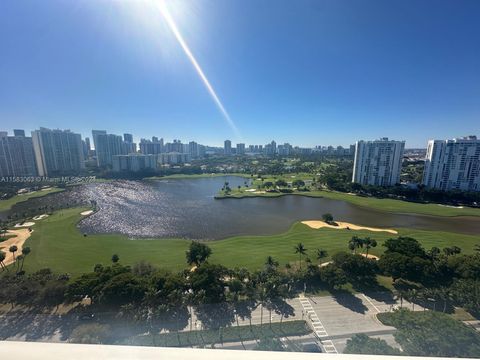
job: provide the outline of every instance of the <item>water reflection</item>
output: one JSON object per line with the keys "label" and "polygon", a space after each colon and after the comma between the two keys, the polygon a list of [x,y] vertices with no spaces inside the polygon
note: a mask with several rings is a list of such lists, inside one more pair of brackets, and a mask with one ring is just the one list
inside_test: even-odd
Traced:
{"label": "water reflection", "polygon": [[310,219],[319,219],[324,212],[331,212],[337,219],[363,225],[394,228],[405,227],[432,230],[439,230],[479,235],[480,231],[480,221],[473,217],[450,218],[384,213],[366,209],[342,201],[298,196],[287,196],[279,198],[258,198],[215,200],[214,196],[227,180],[232,188],[243,184],[246,179],[229,176],[212,178],[145,181],[122,181],[88,184],[74,187],[63,193],[52,194],[44,198],[32,199],[25,203],[16,205],[10,212],[21,212],[28,208],[64,204],[78,202],[87,204],[91,199],[96,200],[100,211],[82,221],[79,225],[82,232],[89,233],[123,233],[133,238],[145,237],[208,239],[219,239],[236,235],[261,234],[274,234],[287,230],[294,221]]}

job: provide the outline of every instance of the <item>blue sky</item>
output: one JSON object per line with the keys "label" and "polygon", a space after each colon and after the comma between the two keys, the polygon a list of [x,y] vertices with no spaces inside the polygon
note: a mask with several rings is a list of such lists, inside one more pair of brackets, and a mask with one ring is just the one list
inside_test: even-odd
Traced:
{"label": "blue sky", "polygon": [[241,139],[237,137],[220,112],[153,1],[130,0],[1,0],[0,5],[0,129],[24,128],[29,131],[40,126],[71,129],[89,137],[92,128],[105,129],[113,133],[131,132],[137,138],[154,136],[219,145],[227,138],[249,144],[276,141],[308,146],[321,145],[348,145],[358,139],[372,139],[385,136],[407,141],[407,147],[425,146],[427,139],[452,137],[480,133],[480,0],[404,0],[400,1],[368,0],[209,0],[167,1],[168,8],[184,38],[241,134]]}

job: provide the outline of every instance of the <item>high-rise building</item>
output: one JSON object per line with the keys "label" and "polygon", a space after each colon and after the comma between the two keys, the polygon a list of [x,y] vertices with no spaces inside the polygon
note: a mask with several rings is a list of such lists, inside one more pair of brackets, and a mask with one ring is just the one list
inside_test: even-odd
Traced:
{"label": "high-rise building", "polygon": [[133,142],[133,135],[131,134],[126,133],[124,134],[123,135],[123,142],[122,144],[123,148],[122,153],[127,154],[131,154],[136,153],[137,149],[137,144]]}
{"label": "high-rise building", "polygon": [[162,137],[160,140],[156,137],[152,137],[152,140],[145,139],[141,139],[139,145],[141,154],[158,154],[164,152],[164,142]]}
{"label": "high-rise building", "polygon": [[460,138],[456,138],[452,140],[430,140],[428,144],[422,183],[428,188],[438,189],[446,191],[451,190],[476,191],[480,191],[480,140],[475,136]]}
{"label": "high-rise building", "polygon": [[231,141],[229,140],[225,140],[224,143],[224,154],[227,155],[231,155],[232,151],[231,146]]}
{"label": "high-rise building", "polygon": [[13,132],[14,132],[14,136],[25,137],[25,131],[22,129],[14,129]]}
{"label": "high-rise building", "polygon": [[92,134],[93,144],[96,152],[97,148],[97,136],[100,135],[105,135],[107,134],[106,130],[92,130]]}
{"label": "high-rise building", "polygon": [[30,137],[25,137],[25,132],[22,130],[14,130],[14,136],[8,136],[8,132],[0,132],[0,177],[11,176],[36,176],[37,174],[32,138]]}
{"label": "high-rise building", "polygon": [[185,150],[183,145],[181,141],[177,139],[175,139],[174,138],[173,143],[166,143],[165,146],[165,152],[170,153],[170,152],[185,153]]}
{"label": "high-rise building", "polygon": [[133,143],[133,136],[132,134],[124,133],[123,135],[123,139],[124,141],[129,143]]}
{"label": "high-rise building", "polygon": [[387,138],[373,141],[356,141],[355,154],[352,182],[358,183],[363,185],[392,186],[399,183],[405,141],[394,141]]}
{"label": "high-rise building", "polygon": [[277,150],[279,155],[282,156],[289,156],[293,151],[293,147],[289,143],[285,143],[282,145],[278,145]]}
{"label": "high-rise building", "polygon": [[243,143],[238,143],[236,146],[236,154],[239,155],[244,155],[245,153],[245,144]]}
{"label": "high-rise building", "polygon": [[45,128],[41,128],[32,132],[32,139],[38,175],[43,176],[47,176],[69,174],[78,174],[84,167],[84,160],[81,135],[74,133],[69,130],[53,130]]}
{"label": "high-rise building", "polygon": [[195,159],[200,157],[200,145],[194,141],[190,141],[188,145],[188,154],[189,154],[191,158]]}
{"label": "high-rise building", "polygon": [[118,135],[104,133],[100,133],[94,134],[92,130],[94,138],[96,150],[97,166],[102,167],[111,167],[113,163],[113,156],[126,154],[127,152],[123,144],[123,140],[122,136]]}

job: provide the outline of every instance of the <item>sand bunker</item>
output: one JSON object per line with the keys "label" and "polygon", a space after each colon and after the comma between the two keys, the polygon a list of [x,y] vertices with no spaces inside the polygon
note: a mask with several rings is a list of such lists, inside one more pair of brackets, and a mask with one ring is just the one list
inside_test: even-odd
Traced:
{"label": "sand bunker", "polygon": [[376,232],[387,232],[393,234],[398,234],[397,230],[389,229],[375,228],[357,225],[346,222],[342,222],[338,221],[334,222],[339,225],[337,226],[331,225],[323,221],[302,221],[302,223],[314,229],[327,228],[340,229],[361,230],[366,230]]}
{"label": "sand bunker", "polygon": [[81,215],[86,216],[91,214],[95,211],[91,210],[86,210],[88,211],[84,211],[80,213]]}
{"label": "sand bunker", "polygon": [[36,224],[34,223],[36,222],[26,222],[22,223],[18,223],[13,227],[17,228],[30,227]]}
{"label": "sand bunker", "polygon": [[369,254],[368,255],[365,253],[360,253],[362,254],[358,254],[364,257],[367,257],[368,259],[379,260],[379,257],[375,255]]}
{"label": "sand bunker", "polygon": [[7,235],[16,235],[16,236],[8,239],[0,243],[0,250],[6,253],[6,257],[3,264],[8,265],[14,262],[13,254],[9,250],[10,246],[16,245],[18,249],[16,253],[15,252],[15,257],[18,257],[21,253],[24,242],[30,237],[31,232],[27,229],[20,229],[16,230],[8,230]]}
{"label": "sand bunker", "polygon": [[34,217],[33,216],[33,220],[41,220],[49,216],[48,214],[40,214],[42,215],[38,215]]}

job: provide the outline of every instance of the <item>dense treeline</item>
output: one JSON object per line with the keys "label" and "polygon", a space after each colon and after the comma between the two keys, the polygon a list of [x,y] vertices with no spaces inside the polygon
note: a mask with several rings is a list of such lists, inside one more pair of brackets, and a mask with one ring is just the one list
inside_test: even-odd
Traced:
{"label": "dense treeline", "polygon": [[[271,313],[277,313],[283,318],[293,315],[293,309],[285,300],[297,296],[299,292],[329,289],[335,297],[337,292],[345,295],[344,285],[349,284],[355,291],[388,290],[377,283],[377,275],[392,276],[395,292],[400,300],[406,299],[434,310],[451,313],[454,306],[462,307],[474,314],[480,314],[480,254],[464,255],[458,247],[424,249],[415,239],[406,237],[393,238],[384,242],[385,252],[379,260],[367,257],[369,250],[378,245],[374,239],[353,236],[345,251],[334,254],[329,262],[321,263],[328,255],[325,250],[317,249],[315,259],[308,258],[305,246],[299,242],[291,251],[299,255],[297,264],[281,266],[273,257],[268,256],[262,269],[253,272],[243,268],[229,269],[221,265],[208,263],[212,252],[205,243],[193,241],[186,253],[186,263],[190,266],[179,273],[156,268],[145,261],[132,266],[124,266],[117,255],[112,256],[112,263],[108,265],[96,264],[92,271],[71,280],[67,274],[57,275],[47,268],[27,275],[24,271],[2,271],[0,292],[0,302],[33,308],[54,307],[64,303],[88,303],[89,307],[77,306],[77,311],[92,313],[112,313],[131,324],[147,327],[149,332],[176,331],[193,326],[191,320],[193,310],[203,329],[218,329],[235,323],[239,318],[250,319],[252,311],[258,308],[261,314],[261,321],[271,321]],[[384,343],[357,338],[352,347],[366,343],[375,348],[384,349]]]}
{"label": "dense treeline", "polygon": [[319,184],[326,186],[332,190],[355,193],[361,196],[371,196],[379,198],[392,198],[418,202],[430,202],[454,205],[460,205],[479,206],[480,202],[480,192],[450,191],[444,191],[432,189],[428,189],[421,185],[414,188],[400,185],[389,187],[363,185],[351,182],[352,177],[351,170],[340,166],[326,168],[319,177]]}

